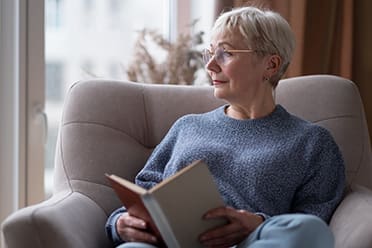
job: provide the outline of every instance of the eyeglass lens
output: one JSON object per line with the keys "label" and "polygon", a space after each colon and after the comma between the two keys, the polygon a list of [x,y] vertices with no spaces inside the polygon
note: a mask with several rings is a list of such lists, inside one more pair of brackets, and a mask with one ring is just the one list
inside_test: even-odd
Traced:
{"label": "eyeglass lens", "polygon": [[203,61],[205,65],[207,65],[211,59],[213,55],[213,53],[207,49],[204,49],[203,52]]}
{"label": "eyeglass lens", "polygon": [[216,60],[217,63],[220,64],[220,65],[226,63],[225,52],[224,48],[219,47],[213,52],[209,51],[211,50],[205,49],[203,52],[203,60],[206,66],[209,63],[213,56]]}

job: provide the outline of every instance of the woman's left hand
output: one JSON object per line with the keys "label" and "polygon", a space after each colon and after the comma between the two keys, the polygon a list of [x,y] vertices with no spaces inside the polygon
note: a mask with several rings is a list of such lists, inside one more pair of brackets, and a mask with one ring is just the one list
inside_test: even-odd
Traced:
{"label": "woman's left hand", "polygon": [[215,247],[213,248],[222,247],[230,247],[236,245],[241,242],[263,222],[263,218],[257,215],[247,211],[243,210],[239,210],[229,207],[218,207],[220,208],[213,209],[207,212],[204,217],[205,219],[224,218],[228,220],[227,224],[207,231],[200,236],[200,242],[206,247]]}

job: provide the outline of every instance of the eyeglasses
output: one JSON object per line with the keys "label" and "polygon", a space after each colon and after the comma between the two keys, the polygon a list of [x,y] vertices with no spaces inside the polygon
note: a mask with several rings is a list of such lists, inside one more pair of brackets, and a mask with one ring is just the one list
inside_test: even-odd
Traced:
{"label": "eyeglasses", "polygon": [[207,65],[213,57],[219,65],[226,65],[232,58],[232,53],[247,53],[256,52],[256,50],[248,49],[235,50],[233,49],[225,49],[222,47],[217,47],[214,52],[213,52],[208,49],[204,49],[202,53],[203,55],[203,61],[205,65]]}

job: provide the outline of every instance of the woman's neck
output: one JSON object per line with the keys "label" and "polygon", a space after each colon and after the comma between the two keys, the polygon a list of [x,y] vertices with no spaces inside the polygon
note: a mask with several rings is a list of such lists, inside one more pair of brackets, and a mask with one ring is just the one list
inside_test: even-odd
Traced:
{"label": "woman's neck", "polygon": [[274,111],[275,107],[275,103],[273,98],[270,98],[265,100],[258,103],[248,104],[245,105],[241,104],[230,104],[225,110],[226,115],[232,118],[237,119],[243,120],[246,119],[256,119],[264,117],[268,115]]}

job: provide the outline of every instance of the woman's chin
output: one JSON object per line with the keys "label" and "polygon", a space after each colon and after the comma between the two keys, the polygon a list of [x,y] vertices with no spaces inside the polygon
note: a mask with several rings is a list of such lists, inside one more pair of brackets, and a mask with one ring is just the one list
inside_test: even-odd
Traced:
{"label": "woman's chin", "polygon": [[227,93],[226,95],[226,90],[220,89],[222,88],[216,88],[215,86],[214,91],[214,96],[217,98],[222,99],[226,99]]}

